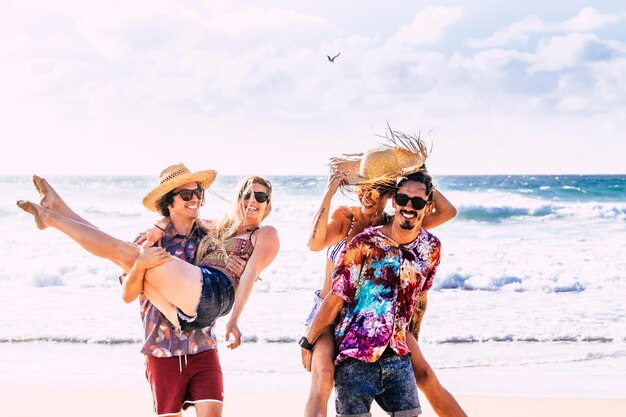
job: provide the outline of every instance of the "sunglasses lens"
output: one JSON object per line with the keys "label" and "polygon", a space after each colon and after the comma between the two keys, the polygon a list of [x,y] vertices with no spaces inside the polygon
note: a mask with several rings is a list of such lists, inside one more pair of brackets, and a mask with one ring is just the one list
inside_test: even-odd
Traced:
{"label": "sunglasses lens", "polygon": [[427,201],[419,197],[410,197],[404,194],[396,194],[394,197],[396,203],[400,206],[406,206],[410,201],[413,208],[417,210],[423,209],[427,205]]}
{"label": "sunglasses lens", "polygon": [[268,194],[261,192],[255,192],[254,195],[257,202],[262,203],[266,202],[269,198]]}
{"label": "sunglasses lens", "polygon": [[407,195],[401,194],[396,194],[394,197],[396,203],[400,206],[406,206],[409,200],[409,198]]}
{"label": "sunglasses lens", "polygon": [[[254,196],[256,201],[259,203],[264,203],[269,200],[269,195],[263,192],[254,192]],[[251,193],[249,192],[245,194],[241,197],[245,200],[249,200],[251,197]]]}
{"label": "sunglasses lens", "polygon": [[198,188],[194,190],[182,190],[176,193],[176,194],[180,195],[181,199],[186,202],[191,201],[194,195],[200,200],[202,200],[204,196],[204,190],[200,188]]}
{"label": "sunglasses lens", "polygon": [[428,203],[424,200],[418,197],[414,197],[411,199],[411,203],[414,209],[419,210],[423,209],[426,205]]}

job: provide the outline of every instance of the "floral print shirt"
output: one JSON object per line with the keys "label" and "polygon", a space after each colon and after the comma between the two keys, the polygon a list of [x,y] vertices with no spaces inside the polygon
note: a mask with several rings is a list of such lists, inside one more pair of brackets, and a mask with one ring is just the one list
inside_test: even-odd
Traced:
{"label": "floral print shirt", "polygon": [[[174,329],[171,323],[165,317],[145,296],[142,291],[139,297],[140,303],[140,312],[144,330],[144,342],[141,352],[147,355],[158,357],[167,357],[193,354],[217,348],[216,340],[213,326],[197,330],[178,331]],[[199,242],[204,237],[205,232],[194,224],[189,236],[177,235],[171,223],[167,228],[160,244],[170,254],[193,264]]]}
{"label": "floral print shirt", "polygon": [[380,228],[370,227],[353,238],[344,250],[334,271],[331,293],[343,298],[345,304],[335,321],[335,339],[338,355],[334,364],[339,364],[348,358],[353,358],[366,362],[376,362],[388,346],[401,356],[409,353],[406,338],[407,325],[410,321],[414,306],[421,291],[426,291],[431,287],[436,270],[440,260],[440,240],[422,228],[417,238],[408,244],[400,245],[380,232]]}

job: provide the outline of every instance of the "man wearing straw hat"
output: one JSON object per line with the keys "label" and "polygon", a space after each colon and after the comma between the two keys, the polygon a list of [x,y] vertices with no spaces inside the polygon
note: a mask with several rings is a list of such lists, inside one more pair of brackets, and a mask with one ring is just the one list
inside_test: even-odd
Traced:
{"label": "man wearing straw hat", "polygon": [[[199,330],[183,331],[177,330],[154,305],[141,293],[140,298],[140,311],[145,334],[142,350],[146,358],[146,375],[152,390],[155,413],[160,416],[181,416],[183,409],[194,405],[197,417],[212,417],[221,416],[223,397],[223,382],[213,325]],[[199,209],[204,203],[204,192],[215,179],[217,171],[211,170],[192,172],[183,164],[175,164],[164,169],[159,176],[159,184],[144,197],[143,202],[145,207],[168,218],[167,224],[159,222],[154,225],[165,233],[157,244],[170,254],[193,264],[198,244],[207,232],[199,224]],[[226,263],[240,276],[245,266],[245,261],[233,258]],[[160,249],[146,248],[154,242],[147,242],[142,250],[147,251]],[[135,241],[139,243],[148,238],[146,233]]]}
{"label": "man wearing straw hat", "polygon": [[367,229],[353,238],[342,253],[334,272],[331,291],[325,298],[306,336],[301,339],[304,365],[310,367],[311,352],[319,335],[334,320],[337,351],[335,377],[337,415],[368,416],[372,401],[376,400],[383,409],[394,416],[413,417],[421,413],[406,337],[407,328],[420,293],[430,288],[439,262],[440,242],[436,237],[421,227],[424,217],[432,208],[432,181],[429,175],[421,171],[402,178],[397,185],[392,201],[396,212],[391,224]]}

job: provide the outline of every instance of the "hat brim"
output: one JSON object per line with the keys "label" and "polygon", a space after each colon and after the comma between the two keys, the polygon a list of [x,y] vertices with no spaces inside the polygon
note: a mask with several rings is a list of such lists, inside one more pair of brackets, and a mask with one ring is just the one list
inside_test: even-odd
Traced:
{"label": "hat brim", "polygon": [[158,212],[157,203],[164,195],[182,185],[192,182],[200,183],[200,185],[203,189],[207,189],[215,180],[217,172],[213,170],[206,170],[193,173],[183,174],[163,184],[161,184],[149,192],[142,200],[144,206],[151,211]]}
{"label": "hat brim", "polygon": [[346,178],[345,182],[341,184],[341,188],[367,187],[371,187],[382,184],[395,183],[398,176],[401,176],[401,172],[389,172],[385,175],[373,177],[365,177],[360,174],[360,164],[362,156],[357,154],[344,158],[331,158],[331,169],[344,174]]}

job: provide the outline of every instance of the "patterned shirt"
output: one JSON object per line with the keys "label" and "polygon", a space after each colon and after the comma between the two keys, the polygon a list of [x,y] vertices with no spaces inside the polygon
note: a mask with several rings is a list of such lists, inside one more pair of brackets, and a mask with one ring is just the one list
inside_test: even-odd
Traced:
{"label": "patterned shirt", "polygon": [[[217,348],[216,340],[213,326],[197,330],[176,331],[165,317],[145,296],[142,291],[139,297],[141,318],[143,323],[145,340],[141,352],[147,355],[158,357],[167,357],[193,354]],[[177,235],[171,223],[166,229],[165,233],[160,243],[163,248],[172,255],[193,264],[198,244],[206,233],[194,224],[188,236]]]}
{"label": "patterned shirt", "polygon": [[366,362],[376,362],[389,345],[401,357],[409,352],[405,336],[407,325],[410,321],[415,303],[421,291],[427,291],[431,286],[440,258],[440,240],[422,228],[417,238],[408,244],[400,245],[380,232],[380,228],[370,227],[353,238],[342,254],[334,271],[331,293],[341,297],[346,303],[340,312],[335,322],[335,338],[338,354],[335,363],[337,365],[349,357]]}

